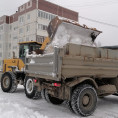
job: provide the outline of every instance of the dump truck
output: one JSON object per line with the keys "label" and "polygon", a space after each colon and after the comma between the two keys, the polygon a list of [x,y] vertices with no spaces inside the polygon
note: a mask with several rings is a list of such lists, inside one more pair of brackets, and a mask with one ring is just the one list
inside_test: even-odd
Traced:
{"label": "dump truck", "polygon": [[[19,58],[16,58],[15,53],[13,53],[13,58],[11,59],[4,59],[3,62],[2,76],[1,79],[1,87],[4,92],[8,92],[12,93],[16,91],[18,83],[19,84],[24,85],[25,77],[25,58],[26,50],[29,50],[30,55],[31,54],[35,52],[37,54],[41,54],[45,48],[47,44],[50,41],[48,37],[46,38],[45,39],[43,43],[36,42],[36,41],[20,42],[19,45]],[[39,93],[34,89],[32,92],[33,96],[31,97],[37,99],[39,96],[40,98],[40,93]]]}
{"label": "dump truck", "polygon": [[26,63],[25,70],[26,74],[25,89],[25,93],[27,97],[31,97],[31,91],[36,87],[39,92],[42,91],[42,94],[46,101],[50,102],[56,105],[62,104],[66,99],[69,108],[73,112],[80,115],[85,116],[89,116],[95,111],[98,97],[103,97],[108,95],[117,94],[118,90],[118,50],[113,48],[107,47],[95,47],[95,40],[100,33],[102,32],[94,28],[88,28],[86,25],[82,26],[75,22],[64,19],[58,18],[57,17],[51,21],[49,25],[47,30],[49,35],[50,41],[45,50],[43,54],[37,55],[30,55],[28,52],[26,55]]}

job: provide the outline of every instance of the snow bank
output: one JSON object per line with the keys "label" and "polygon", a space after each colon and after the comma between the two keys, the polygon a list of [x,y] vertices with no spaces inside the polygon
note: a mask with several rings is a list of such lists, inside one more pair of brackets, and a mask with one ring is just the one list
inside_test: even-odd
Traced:
{"label": "snow bank", "polygon": [[49,118],[46,116],[44,116],[39,113],[35,111],[35,112],[32,110],[27,108],[15,103],[11,103],[8,101],[2,98],[0,98],[0,118]]}

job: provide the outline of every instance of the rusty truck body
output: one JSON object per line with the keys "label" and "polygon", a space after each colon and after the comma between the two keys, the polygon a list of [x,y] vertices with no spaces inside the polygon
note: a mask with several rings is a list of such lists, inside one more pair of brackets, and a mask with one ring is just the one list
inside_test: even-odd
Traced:
{"label": "rusty truck body", "polygon": [[[92,114],[95,110],[97,101],[97,97],[102,97],[113,94],[117,94],[118,88],[118,51],[116,48],[115,50],[106,48],[100,48],[92,46],[95,39],[101,32],[95,29],[88,28],[87,26],[81,26],[77,23],[55,18],[50,23],[48,27],[48,31],[51,42],[45,50],[43,55],[26,55],[26,65],[25,69],[26,73],[25,92],[28,98],[30,95],[30,91],[32,87],[36,87],[37,91],[42,91],[44,98],[49,102],[56,104],[61,104],[64,100],[68,100],[68,105],[71,110],[77,114],[81,114],[83,116],[88,116]],[[33,79],[33,86],[30,84]],[[68,36],[64,35],[66,30],[66,35]],[[66,40],[63,44],[61,43]],[[60,43],[61,39],[63,41]]]}

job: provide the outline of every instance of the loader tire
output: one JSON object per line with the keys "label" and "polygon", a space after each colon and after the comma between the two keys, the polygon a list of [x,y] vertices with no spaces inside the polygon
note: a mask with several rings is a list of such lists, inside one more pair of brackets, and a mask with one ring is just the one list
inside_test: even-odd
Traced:
{"label": "loader tire", "polygon": [[96,109],[97,97],[96,90],[91,86],[87,84],[82,84],[84,85],[79,85],[73,92],[72,96],[71,101],[72,108],[76,114],[79,114],[83,116],[88,116],[92,114],[95,110]]}
{"label": "loader tire", "polygon": [[2,75],[1,82],[1,87],[4,92],[8,92],[11,93],[15,92],[17,88],[17,84],[16,75],[12,72],[6,72]]}
{"label": "loader tire", "polygon": [[49,94],[48,93],[46,89],[45,92],[44,99],[49,103],[56,104],[54,105],[59,105],[63,103],[65,101],[54,97],[53,97]]}
{"label": "loader tire", "polygon": [[25,93],[28,98],[33,99],[37,99],[41,98],[41,92],[39,92],[37,91],[37,87],[34,86],[33,79],[29,77],[26,77],[25,82]]}

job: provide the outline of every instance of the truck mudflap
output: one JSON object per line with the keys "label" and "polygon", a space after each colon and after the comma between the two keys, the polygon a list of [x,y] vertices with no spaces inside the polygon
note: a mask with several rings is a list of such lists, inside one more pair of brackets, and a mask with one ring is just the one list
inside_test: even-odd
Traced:
{"label": "truck mudflap", "polygon": [[103,86],[99,86],[97,93],[98,93],[98,96],[105,96],[113,94],[116,92],[117,92],[116,86],[114,85],[101,85]]}
{"label": "truck mudflap", "polygon": [[91,84],[97,89],[98,89],[98,85],[97,84],[94,80],[94,79],[87,77],[82,77],[75,79],[75,80],[70,82],[65,85],[71,87],[72,87],[76,85],[86,81],[87,83],[87,80],[89,84],[91,81]]}

